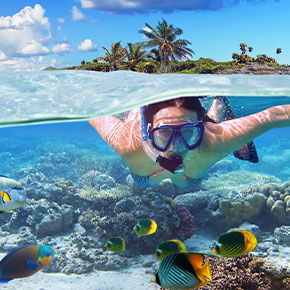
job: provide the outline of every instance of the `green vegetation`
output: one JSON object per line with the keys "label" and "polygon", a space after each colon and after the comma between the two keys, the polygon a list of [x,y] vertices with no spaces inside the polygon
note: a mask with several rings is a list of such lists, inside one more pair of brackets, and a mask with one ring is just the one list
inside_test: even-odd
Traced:
{"label": "green vegetation", "polygon": [[158,47],[158,51],[160,52],[161,66],[166,67],[166,66],[170,59],[177,61],[177,59],[187,59],[194,54],[193,50],[186,46],[192,44],[188,40],[182,39],[177,39],[177,36],[181,35],[184,32],[179,28],[175,28],[171,25],[168,25],[166,21],[162,18],[162,22],[158,22],[157,28],[154,28],[146,22],[145,26],[147,27],[138,32],[142,33],[150,40],[142,42],[145,47]]}
{"label": "green vegetation", "polygon": [[[102,47],[105,51],[105,56],[97,57],[90,62],[82,61],[80,66],[75,66],[64,69],[75,70],[90,70],[104,72],[109,72],[119,70],[128,70],[147,73],[179,73],[202,74],[210,74],[223,73],[229,69],[235,69],[247,65],[267,65],[273,67],[284,67],[289,68],[289,65],[280,65],[273,57],[269,57],[265,54],[260,54],[255,57],[246,53],[252,53],[253,48],[244,43],[240,43],[240,54],[235,52],[231,54],[233,60],[226,62],[217,62],[209,58],[201,58],[194,61],[189,59],[195,52],[187,46],[192,43],[185,39],[177,39],[183,32],[180,28],[176,28],[166,22],[163,18],[155,28],[147,23],[145,23],[146,27],[139,31],[148,39],[140,43],[128,43],[124,48],[120,41],[113,43],[110,48]],[[282,52],[282,48],[276,48],[276,54],[278,55]],[[54,67],[49,67],[43,70],[54,70]],[[152,50],[147,51],[148,47]]]}

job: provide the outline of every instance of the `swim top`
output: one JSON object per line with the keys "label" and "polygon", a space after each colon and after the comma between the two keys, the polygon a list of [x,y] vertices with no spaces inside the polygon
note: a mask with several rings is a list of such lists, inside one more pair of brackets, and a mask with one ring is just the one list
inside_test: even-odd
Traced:
{"label": "swim top", "polygon": [[[162,169],[159,171],[145,176],[137,175],[132,172],[131,171],[131,175],[133,179],[139,186],[144,187],[150,187],[154,185],[149,184],[149,179],[150,177],[159,173],[165,170],[166,169]],[[179,187],[186,188],[192,188],[197,186],[202,182],[203,178],[191,178],[184,175],[182,176],[187,179],[188,183],[188,185],[186,186],[181,186]]]}

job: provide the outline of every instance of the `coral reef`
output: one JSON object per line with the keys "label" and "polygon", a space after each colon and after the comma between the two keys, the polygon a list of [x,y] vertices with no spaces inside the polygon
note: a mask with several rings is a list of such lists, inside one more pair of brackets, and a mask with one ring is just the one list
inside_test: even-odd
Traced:
{"label": "coral reef", "polygon": [[290,181],[286,181],[286,182],[278,184],[279,183],[269,183],[262,186],[261,186],[259,190],[267,197],[267,206],[274,218],[280,223],[290,225]]}
{"label": "coral reef", "polygon": [[175,234],[177,238],[183,241],[184,241],[190,238],[194,233],[196,229],[195,225],[194,224],[194,219],[190,212],[188,211],[186,207],[178,206],[176,208],[176,212],[180,219],[180,224],[178,228],[176,229]]}
{"label": "coral reef", "polygon": [[[49,272],[76,273],[88,273],[95,270],[119,270],[128,267],[130,263],[139,264],[143,253],[152,256],[160,242],[177,237],[184,241],[194,233],[196,228],[222,232],[233,226],[238,226],[242,229],[249,229],[257,234],[259,241],[256,252],[268,258],[284,259],[288,264],[289,238],[290,186],[290,181],[282,183],[275,177],[238,169],[246,166],[231,159],[223,160],[214,165],[199,187],[192,189],[183,189],[176,186],[168,179],[151,188],[141,188],[133,182],[128,167],[117,155],[110,155],[95,142],[88,145],[86,139],[78,143],[56,144],[52,142],[35,146],[17,143],[11,152],[0,152],[0,159],[4,165],[2,173],[8,172],[7,165],[13,167],[13,177],[21,181],[27,192],[29,203],[14,211],[10,220],[11,213],[1,214],[0,247],[1,251],[9,251],[21,245],[29,243],[40,243],[52,246],[55,250],[55,259],[44,271]],[[260,266],[261,262],[253,262],[254,257],[246,256],[239,260],[211,259],[212,264],[217,264],[217,271],[213,270],[214,280],[210,289],[271,289],[262,287],[286,287],[287,275],[283,272]],[[142,238],[134,234],[133,227],[139,219],[145,217],[154,219],[158,225],[156,233]],[[124,237],[126,241],[126,251],[122,254],[109,253],[103,246],[108,237],[114,235]],[[266,234],[259,223],[260,219],[266,222],[269,217],[272,228]],[[148,264],[151,269],[155,266],[155,260],[150,260]],[[77,148],[81,144],[85,149]],[[225,285],[229,288],[217,288]],[[251,221],[250,225],[242,222]]]}
{"label": "coral reef", "polygon": [[232,226],[237,226],[246,221],[251,221],[259,217],[265,207],[266,195],[260,192],[259,188],[266,183],[273,182],[281,182],[277,178],[265,175],[243,171],[235,172],[211,176],[203,181],[198,189],[189,193],[179,195],[173,199],[177,205],[185,206],[195,218],[196,227],[205,227],[219,233],[226,230]]}
{"label": "coral reef", "polygon": [[276,228],[274,231],[274,237],[278,244],[284,244],[288,246],[290,246],[290,226],[283,226]]}
{"label": "coral reef", "polygon": [[244,200],[231,201],[230,199],[225,199],[221,200],[220,205],[221,211],[225,218],[226,224],[229,226],[242,224],[244,221],[248,221],[252,218],[258,216],[262,210],[266,201],[266,197],[262,194],[255,192],[255,193],[247,195]]}
{"label": "coral reef", "polygon": [[198,288],[202,290],[230,290],[234,289],[243,290],[249,289],[253,290],[290,289],[290,274],[289,269],[278,267],[274,265],[266,263],[266,261],[251,254],[233,258],[223,258],[209,257],[212,276],[212,281],[209,281],[207,285]]}

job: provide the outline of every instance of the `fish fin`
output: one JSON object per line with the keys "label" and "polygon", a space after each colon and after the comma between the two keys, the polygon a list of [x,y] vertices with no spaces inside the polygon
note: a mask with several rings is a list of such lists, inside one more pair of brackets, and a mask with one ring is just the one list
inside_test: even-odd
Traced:
{"label": "fish fin", "polygon": [[186,246],[187,245],[183,244],[181,246],[180,252],[186,252]]}
{"label": "fish fin", "polygon": [[201,274],[205,277],[210,280],[212,280],[212,278],[209,264],[209,260],[207,260],[205,264],[204,264],[200,270]]}
{"label": "fish fin", "polygon": [[13,279],[1,279],[0,277],[0,283],[7,283]]}
{"label": "fish fin", "polygon": [[249,252],[255,249],[257,245],[257,240],[256,236],[249,231],[245,231],[242,230],[238,232],[241,232],[244,236],[246,247],[245,251],[242,253],[244,254]]}
{"label": "fish fin", "polygon": [[26,263],[28,270],[33,271],[35,271],[39,268],[41,268],[41,264],[40,264],[37,262],[31,259],[27,259],[26,262]]}
{"label": "fish fin", "polygon": [[259,160],[255,145],[254,144],[252,140],[237,150],[233,152],[233,155],[237,158],[241,160],[245,160],[250,162],[253,163],[257,163]]}
{"label": "fish fin", "polygon": [[195,288],[203,286],[207,284],[208,280],[212,280],[212,278],[209,265],[209,260],[207,260],[205,264],[202,266],[198,268],[200,269],[195,269],[195,272],[197,277],[201,282],[201,283],[195,286]]}
{"label": "fish fin", "polygon": [[210,274],[209,260],[206,261],[204,265],[201,265],[200,262],[202,263],[203,261],[203,257],[201,254],[202,258],[198,257],[197,258],[198,254],[196,254],[190,258],[195,260],[195,266],[191,262],[191,264],[198,279],[199,281],[200,279],[200,284],[196,285],[195,288],[197,288],[203,286],[207,284],[208,280],[212,280],[211,273]]}

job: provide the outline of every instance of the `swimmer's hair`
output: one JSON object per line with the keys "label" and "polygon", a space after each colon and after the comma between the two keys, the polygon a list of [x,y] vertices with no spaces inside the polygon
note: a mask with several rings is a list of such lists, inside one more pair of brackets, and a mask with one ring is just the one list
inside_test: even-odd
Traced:
{"label": "swimmer's hair", "polygon": [[210,122],[217,123],[207,115],[206,111],[202,106],[199,97],[179,97],[181,98],[177,98],[160,102],[152,104],[146,106],[146,109],[144,113],[147,123],[151,123],[152,125],[153,120],[153,116],[160,110],[164,108],[172,106],[173,107],[185,108],[186,109],[190,111],[195,111],[197,114],[198,120],[200,120],[204,122]]}

